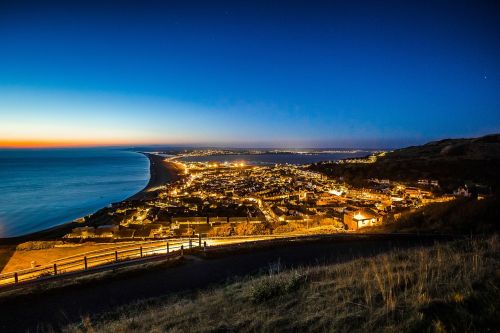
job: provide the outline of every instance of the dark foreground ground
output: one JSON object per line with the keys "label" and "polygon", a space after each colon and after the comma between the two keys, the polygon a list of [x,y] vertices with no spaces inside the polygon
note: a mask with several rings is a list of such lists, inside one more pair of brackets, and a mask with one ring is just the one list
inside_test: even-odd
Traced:
{"label": "dark foreground ground", "polygon": [[359,235],[352,238],[291,243],[287,245],[272,246],[216,256],[212,258],[199,260],[187,259],[177,266],[143,272],[119,279],[101,281],[86,285],[15,298],[0,300],[0,332],[34,331],[50,327],[56,329],[69,323],[77,321],[86,316],[93,317],[134,301],[176,293],[180,293],[198,290],[212,285],[224,283],[236,277],[259,273],[266,270],[273,264],[279,261],[280,265],[285,268],[341,262],[364,256],[370,256],[399,248],[406,248],[432,245],[439,238],[427,236],[367,236],[361,240]]}

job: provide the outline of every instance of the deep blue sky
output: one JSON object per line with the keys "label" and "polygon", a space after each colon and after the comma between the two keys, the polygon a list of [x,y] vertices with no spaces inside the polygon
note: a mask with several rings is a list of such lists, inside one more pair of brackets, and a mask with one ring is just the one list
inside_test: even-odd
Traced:
{"label": "deep blue sky", "polygon": [[139,1],[135,3],[124,1],[16,1],[2,0],[0,7],[0,142],[59,140],[67,142],[190,144],[238,146],[357,147],[398,147],[439,138],[473,136],[500,131],[500,4],[493,2],[471,1],[344,1],[324,3],[312,1],[296,2],[241,2]]}

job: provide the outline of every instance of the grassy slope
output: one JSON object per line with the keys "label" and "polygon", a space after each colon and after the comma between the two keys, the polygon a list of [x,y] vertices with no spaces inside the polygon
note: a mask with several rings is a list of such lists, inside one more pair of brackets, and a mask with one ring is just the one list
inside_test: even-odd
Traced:
{"label": "grassy slope", "polygon": [[496,196],[492,196],[483,200],[479,200],[466,198],[460,198],[449,202],[432,204],[416,210],[416,211],[404,213],[400,219],[396,221],[388,220],[381,226],[362,229],[362,232],[408,232],[462,234],[489,234],[500,231],[500,197]]}
{"label": "grassy slope", "polygon": [[268,274],[242,280],[194,294],[153,300],[128,306],[95,321],[84,319],[81,323],[66,328],[66,332],[143,332],[147,331],[198,332],[225,332],[229,331],[254,332],[299,331],[370,331],[411,332],[434,331],[438,332],[495,330],[500,324],[500,271],[499,240],[494,236],[485,240],[469,240],[437,245],[431,248],[396,251],[372,258],[355,260],[349,263],[281,271],[279,265],[271,267]]}

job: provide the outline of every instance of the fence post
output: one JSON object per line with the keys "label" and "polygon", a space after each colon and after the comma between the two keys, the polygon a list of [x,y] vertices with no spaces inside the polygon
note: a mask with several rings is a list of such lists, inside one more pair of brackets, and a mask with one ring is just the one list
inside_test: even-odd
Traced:
{"label": "fence post", "polygon": [[54,275],[57,275],[57,265],[55,262],[53,266],[54,270]]}
{"label": "fence post", "polygon": [[167,254],[169,254],[169,243],[167,240]]}
{"label": "fence post", "polygon": [[198,241],[199,244],[197,245],[201,248],[202,243],[201,238],[201,233],[199,233],[199,240],[198,238],[199,242]]}
{"label": "fence post", "polygon": [[140,256],[142,259],[143,255],[143,249],[141,245],[140,247]]}
{"label": "fence post", "polygon": [[118,253],[119,252],[115,251],[115,262],[118,261]]}
{"label": "fence post", "polygon": [[181,258],[183,255],[184,250],[183,245],[181,245]]}
{"label": "fence post", "polygon": [[192,240],[190,237],[189,242],[189,249],[193,248],[192,247]]}
{"label": "fence post", "polygon": [[86,271],[88,267],[87,262],[87,258],[85,255],[84,260],[84,268]]}
{"label": "fence post", "polygon": [[18,279],[18,274],[16,271],[14,274],[14,278],[15,284],[18,284],[19,280]]}

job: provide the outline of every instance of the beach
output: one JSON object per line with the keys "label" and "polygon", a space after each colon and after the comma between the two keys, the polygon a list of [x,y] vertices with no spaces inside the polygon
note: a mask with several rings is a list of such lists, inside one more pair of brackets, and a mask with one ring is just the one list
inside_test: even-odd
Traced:
{"label": "beach", "polygon": [[165,157],[153,154],[147,153],[142,153],[149,158],[150,166],[150,178],[148,183],[144,189],[125,200],[140,200],[151,199],[155,197],[155,188],[162,186],[175,181],[179,179],[182,171],[180,167],[176,163],[165,160]]}

